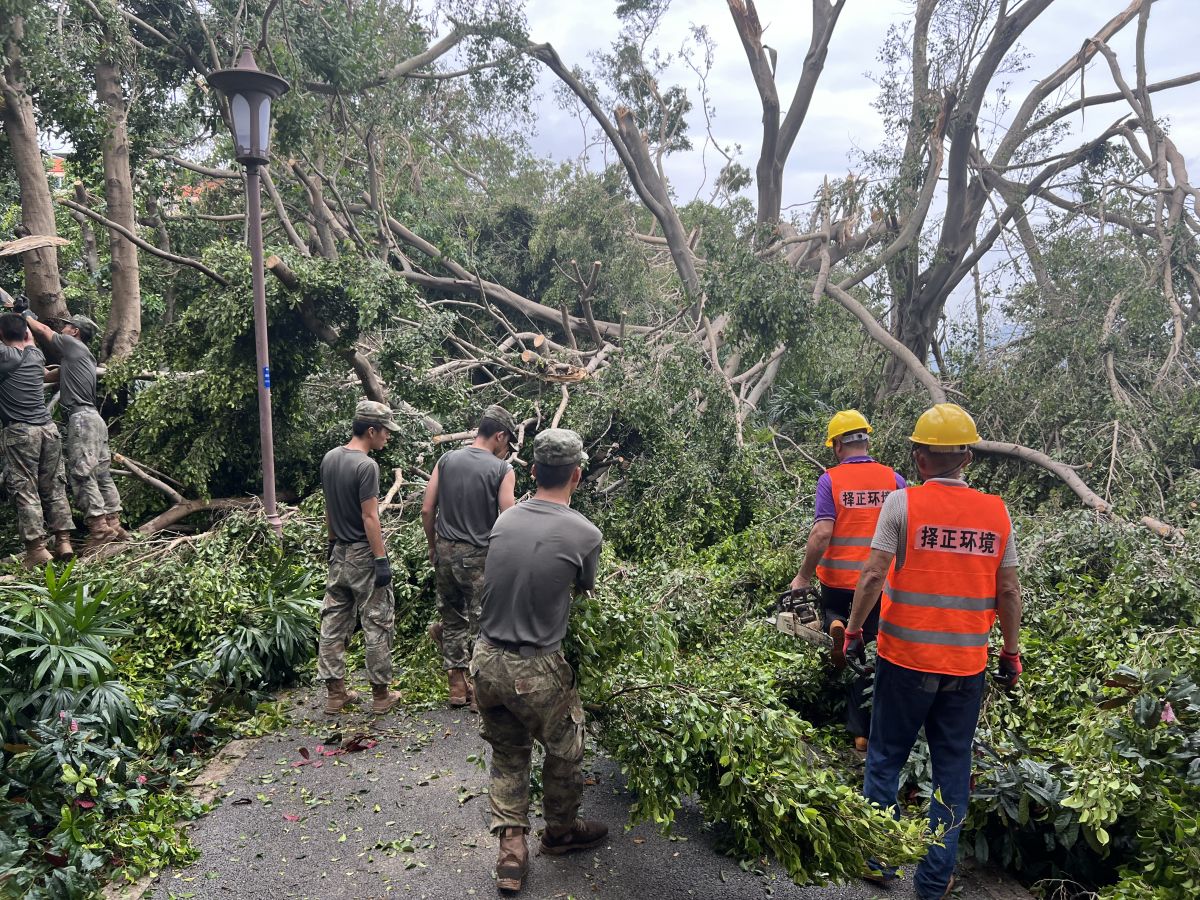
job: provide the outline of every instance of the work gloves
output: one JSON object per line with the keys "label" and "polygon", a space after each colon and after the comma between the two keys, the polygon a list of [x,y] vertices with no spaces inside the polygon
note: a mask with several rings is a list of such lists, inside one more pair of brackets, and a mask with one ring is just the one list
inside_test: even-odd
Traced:
{"label": "work gloves", "polygon": [[865,664],[865,642],[862,629],[855,631],[851,631],[847,630],[844,635],[843,644],[843,652],[846,659],[852,659],[856,660],[861,664]]}
{"label": "work gloves", "polygon": [[391,567],[387,556],[374,559],[375,572],[374,581],[374,587],[378,589],[388,586],[392,582],[393,576]]}
{"label": "work gloves", "polygon": [[998,685],[1007,690],[1012,690],[1016,685],[1023,670],[1020,653],[1001,652],[998,667],[993,676],[994,680]]}
{"label": "work gloves", "polygon": [[30,310],[30,301],[26,294],[22,292],[15,297],[11,310],[24,318],[37,320],[37,316]]}

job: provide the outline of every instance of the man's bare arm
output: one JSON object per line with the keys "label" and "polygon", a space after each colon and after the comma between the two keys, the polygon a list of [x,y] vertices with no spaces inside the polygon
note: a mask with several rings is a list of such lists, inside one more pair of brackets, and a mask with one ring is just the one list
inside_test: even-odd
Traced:
{"label": "man's bare arm", "polygon": [[35,338],[42,344],[47,344],[51,342],[57,333],[43,322],[28,316],[25,320],[28,327]]}
{"label": "man's bare arm", "polygon": [[387,556],[379,516],[379,502],[377,497],[372,497],[361,502],[361,509],[364,528],[369,545],[375,558],[382,558]]}
{"label": "man's bare arm", "polygon": [[515,471],[510,468],[503,479],[499,488],[498,495],[498,508],[501,513],[512,507],[515,503]]}
{"label": "man's bare arm", "polygon": [[859,578],[855,591],[851,613],[846,627],[849,632],[861,631],[866,620],[878,603],[887,572],[896,554],[872,548]]}
{"label": "man's bare arm", "polygon": [[430,561],[432,562],[435,551],[436,533],[434,528],[438,501],[439,477],[439,468],[435,465],[423,496],[421,512],[421,519],[423,528],[428,544]]}
{"label": "man's bare arm", "polygon": [[1019,654],[1020,646],[1019,634],[1022,614],[1022,600],[1017,567],[1001,567],[997,573],[996,584],[997,610],[1002,634],[1004,651],[1011,654]]}
{"label": "man's bare arm", "polygon": [[817,565],[827,549],[833,533],[834,521],[830,519],[821,519],[813,523],[806,545],[805,555],[801,566],[797,574],[791,583],[792,589],[799,589],[811,586]]}

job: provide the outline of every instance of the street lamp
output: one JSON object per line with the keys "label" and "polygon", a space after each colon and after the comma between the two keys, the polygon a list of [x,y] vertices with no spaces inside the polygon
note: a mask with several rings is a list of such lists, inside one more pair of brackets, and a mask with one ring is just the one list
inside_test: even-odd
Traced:
{"label": "street lamp", "polygon": [[263,479],[263,502],[267,519],[278,535],[282,538],[282,523],[277,511],[275,491],[272,416],[261,215],[260,167],[268,163],[272,101],[290,89],[288,82],[282,78],[259,70],[251,50],[247,47],[243,51],[235,67],[212,72],[207,77],[209,84],[227,98],[232,120],[236,160],[246,166],[247,241],[251,257],[261,448]]}

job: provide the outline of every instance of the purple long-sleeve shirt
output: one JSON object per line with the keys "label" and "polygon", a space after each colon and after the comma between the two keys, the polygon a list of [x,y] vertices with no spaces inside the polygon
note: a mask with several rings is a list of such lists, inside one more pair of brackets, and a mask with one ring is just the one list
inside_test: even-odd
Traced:
{"label": "purple long-sleeve shirt", "polygon": [[[827,520],[834,520],[836,516],[836,508],[833,495],[831,479],[827,471],[819,477],[816,488],[814,521]],[[841,461],[845,464],[875,462],[870,456],[857,456]],[[906,481],[899,473],[895,473],[897,489],[905,489]]]}

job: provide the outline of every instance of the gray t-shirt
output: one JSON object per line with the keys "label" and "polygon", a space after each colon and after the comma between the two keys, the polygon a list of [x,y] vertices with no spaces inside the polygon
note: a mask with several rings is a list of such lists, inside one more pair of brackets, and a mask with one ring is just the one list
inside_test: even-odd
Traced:
{"label": "gray t-shirt", "polygon": [[17,349],[0,343],[0,421],[5,425],[16,423],[42,425],[51,422],[51,416],[45,401],[45,357],[35,345]]}
{"label": "gray t-shirt", "polygon": [[498,494],[501,483],[511,469],[511,465],[482,448],[466,447],[449,452],[438,460],[437,514],[435,524],[436,533],[446,539],[486,547],[489,541],[489,535],[498,517]]}
{"label": "gray t-shirt", "polygon": [[566,633],[573,588],[586,591],[594,588],[602,538],[601,531],[582,514],[563,504],[534,499],[515,505],[501,514],[492,530],[486,563],[480,630],[483,637],[510,643],[546,647],[562,640]]}
{"label": "gray t-shirt", "polygon": [[87,345],[75,337],[55,333],[50,343],[57,349],[61,356],[61,363],[59,383],[60,405],[69,413],[81,408],[96,406],[97,366],[96,360]]}
{"label": "gray t-shirt", "polygon": [[364,452],[340,446],[327,452],[322,460],[320,472],[326,507],[333,534],[338,540],[350,543],[367,541],[361,510],[362,502],[379,495],[379,465]]}
{"label": "gray t-shirt", "polygon": [[[905,490],[899,490],[892,493],[885,499],[871,544],[871,548],[894,554],[896,570],[903,568],[906,556],[907,517],[908,513],[907,496]],[[1006,544],[1000,564],[1001,568],[1016,567],[1019,562],[1016,544],[1016,534],[1010,530],[1010,537]],[[949,486],[967,487],[966,482],[958,479],[930,479],[931,482]]]}

